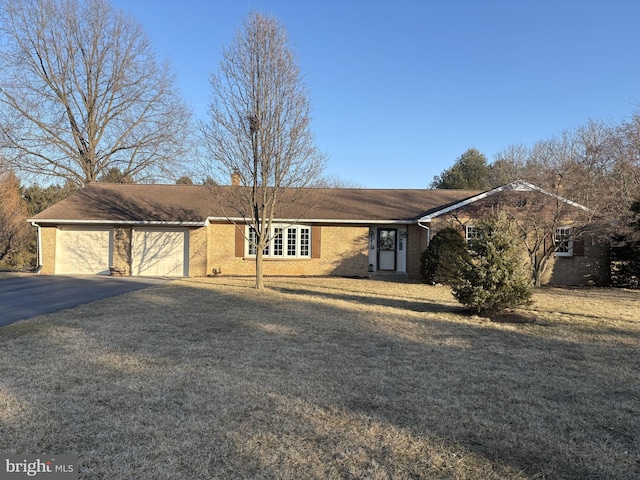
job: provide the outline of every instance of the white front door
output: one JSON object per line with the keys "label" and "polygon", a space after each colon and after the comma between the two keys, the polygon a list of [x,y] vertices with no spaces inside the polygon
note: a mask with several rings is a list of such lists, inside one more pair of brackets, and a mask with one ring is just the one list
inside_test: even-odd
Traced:
{"label": "white front door", "polygon": [[139,276],[188,276],[187,268],[188,262],[187,256],[188,248],[188,235],[186,230],[162,230],[140,229],[134,231],[132,247],[132,275]]}
{"label": "white front door", "polygon": [[391,271],[396,271],[397,242],[397,229],[380,228],[378,231],[378,270]]}

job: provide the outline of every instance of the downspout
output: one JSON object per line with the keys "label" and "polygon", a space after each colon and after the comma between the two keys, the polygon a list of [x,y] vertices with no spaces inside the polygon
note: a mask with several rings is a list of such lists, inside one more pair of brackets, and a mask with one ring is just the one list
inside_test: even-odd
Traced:
{"label": "downspout", "polygon": [[417,225],[418,223],[418,226],[427,230],[427,247],[429,246],[430,242],[430,227],[421,223],[421,220],[418,220]]}
{"label": "downspout", "polygon": [[37,229],[37,246],[36,244],[37,252],[37,260],[36,273],[39,273],[42,268],[42,251],[41,246],[42,242],[41,229],[40,225],[33,221],[30,221],[31,225],[36,227]]}

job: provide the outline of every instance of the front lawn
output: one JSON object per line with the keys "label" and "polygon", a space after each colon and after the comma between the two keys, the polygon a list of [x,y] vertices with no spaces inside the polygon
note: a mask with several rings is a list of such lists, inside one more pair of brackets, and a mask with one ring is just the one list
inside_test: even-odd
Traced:
{"label": "front lawn", "polygon": [[609,289],[540,289],[534,294],[533,323],[499,323],[465,315],[446,287],[349,279],[267,279],[267,292],[255,292],[250,279],[193,277],[0,328],[0,452],[8,454],[78,454],[81,479],[280,479],[323,478],[580,479],[640,479],[640,292]]}

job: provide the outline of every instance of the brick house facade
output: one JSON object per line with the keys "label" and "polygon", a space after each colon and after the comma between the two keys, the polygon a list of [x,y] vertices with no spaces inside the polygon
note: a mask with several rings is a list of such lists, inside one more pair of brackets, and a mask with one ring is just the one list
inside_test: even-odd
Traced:
{"label": "brick house facade", "polygon": [[[239,186],[223,186],[92,184],[29,220],[38,228],[39,260],[42,274],[111,274],[162,276],[255,275],[255,255],[251,242],[252,229],[224,203],[225,194]],[[486,192],[450,190],[308,189],[306,200],[290,203],[275,215],[271,242],[264,256],[264,274],[275,276],[354,276],[386,275],[419,278],[420,257],[433,234],[445,224],[457,224],[461,231],[497,206],[514,201],[510,196],[549,195],[541,190],[519,183],[520,187],[508,186]],[[588,283],[587,279],[604,278],[604,246],[586,243],[582,257],[556,259],[548,269],[545,283],[564,284]],[[569,202],[570,210],[583,212],[585,208]]]}

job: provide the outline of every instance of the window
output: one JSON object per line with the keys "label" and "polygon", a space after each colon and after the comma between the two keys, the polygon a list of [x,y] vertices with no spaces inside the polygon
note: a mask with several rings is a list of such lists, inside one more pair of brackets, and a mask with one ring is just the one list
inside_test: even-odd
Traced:
{"label": "window", "polygon": [[572,227],[557,227],[555,230],[554,239],[554,243],[556,246],[556,256],[573,256],[573,248]]}
{"label": "window", "polygon": [[272,242],[273,248],[273,256],[280,257],[284,256],[283,247],[283,228],[273,228],[274,234]]}
{"label": "window", "polygon": [[[272,226],[270,233],[270,241],[263,252],[263,257],[270,258],[311,258],[311,227],[307,226],[292,225],[290,226]],[[256,233],[253,227],[249,227],[247,247],[246,250],[249,256],[256,256],[256,251],[255,243],[256,239]]]}
{"label": "window", "polygon": [[[256,233],[254,228],[253,227],[249,227],[249,235],[248,250],[248,255],[253,256],[257,255],[256,254],[256,248],[255,244],[256,240]],[[265,249],[263,251],[263,256],[269,256],[269,245],[267,245]]]}
{"label": "window", "polygon": [[300,245],[299,252],[298,256],[305,257],[310,257],[310,227],[305,227],[303,228],[299,228],[300,236]]}
{"label": "window", "polygon": [[297,233],[297,229],[293,228],[287,228],[287,256],[294,256],[297,254],[298,250]]}
{"label": "window", "polygon": [[247,227],[249,228],[248,239],[248,249],[247,251],[249,256],[255,256],[257,251],[255,245],[256,237],[256,233],[254,228],[252,227]]}
{"label": "window", "polygon": [[467,225],[466,228],[466,237],[465,237],[467,242],[480,238],[481,235],[480,230],[478,227],[471,225]]}

